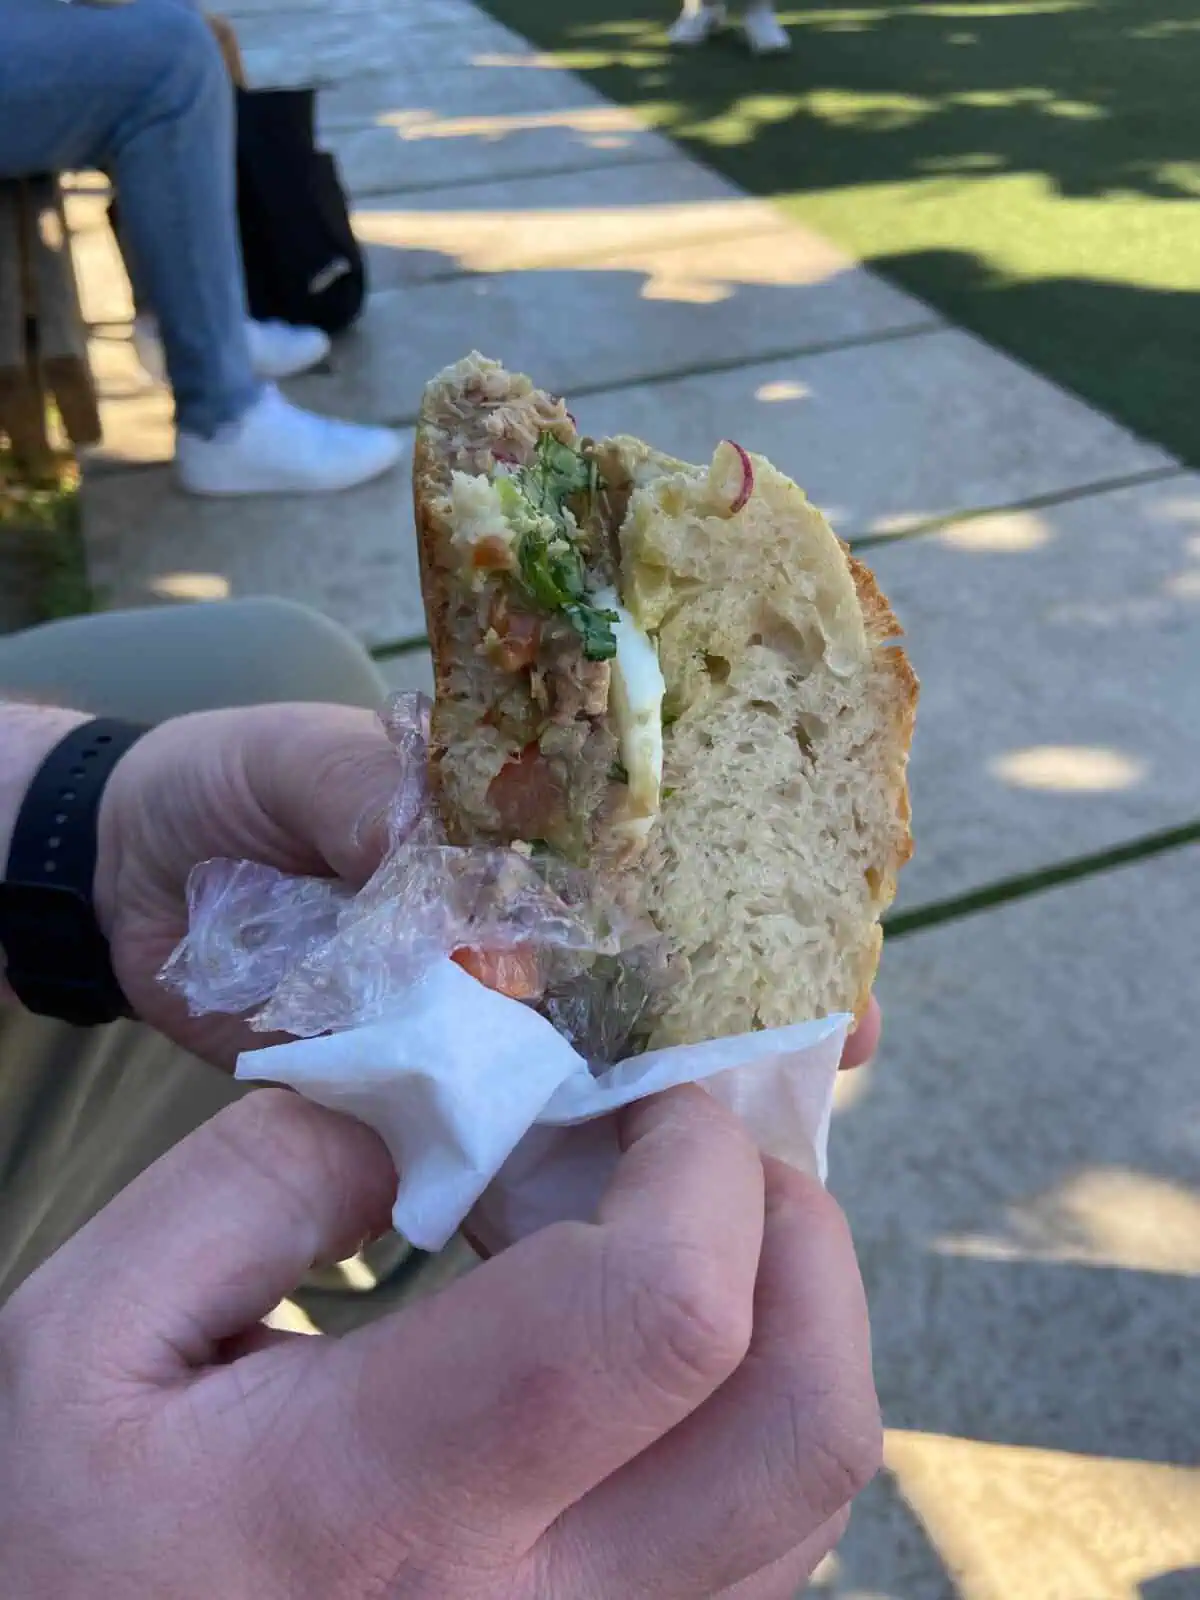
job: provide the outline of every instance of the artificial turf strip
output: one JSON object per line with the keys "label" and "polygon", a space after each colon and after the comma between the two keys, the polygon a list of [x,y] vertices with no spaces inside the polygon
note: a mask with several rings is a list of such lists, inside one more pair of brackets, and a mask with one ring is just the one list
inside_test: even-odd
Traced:
{"label": "artificial turf strip", "polygon": [[636,108],[695,155],[744,188],[777,203],[944,313],[1196,466],[1200,466],[1200,17],[1196,0],[893,0],[861,5],[777,3],[795,44],[789,57],[752,60],[733,35],[688,53],[668,50],[664,30],[678,10],[673,0],[482,0],[490,11],[615,99]]}

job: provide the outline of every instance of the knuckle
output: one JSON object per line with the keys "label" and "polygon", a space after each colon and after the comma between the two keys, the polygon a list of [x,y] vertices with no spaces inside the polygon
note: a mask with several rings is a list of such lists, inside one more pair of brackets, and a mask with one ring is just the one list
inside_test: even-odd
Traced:
{"label": "knuckle", "polygon": [[822,1523],[844,1510],[873,1479],[883,1463],[883,1430],[874,1393],[864,1394],[858,1380],[836,1371],[827,1382],[817,1387],[811,1379],[781,1405],[779,1414],[786,1420],[786,1466],[782,1476],[787,1494],[797,1494],[815,1520]]}
{"label": "knuckle", "polygon": [[634,1340],[636,1365],[659,1390],[678,1398],[711,1392],[739,1366],[748,1351],[752,1332],[752,1303],[723,1272],[719,1260],[700,1251],[675,1251],[666,1263],[654,1254],[638,1268],[628,1289],[628,1316]]}

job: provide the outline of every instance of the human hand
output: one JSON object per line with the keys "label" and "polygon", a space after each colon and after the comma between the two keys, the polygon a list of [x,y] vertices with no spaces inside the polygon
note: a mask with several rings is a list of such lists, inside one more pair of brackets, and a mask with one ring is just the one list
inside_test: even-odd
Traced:
{"label": "human hand", "polygon": [[[186,884],[193,866],[215,856],[252,860],[289,872],[339,876],[358,887],[375,871],[387,844],[386,812],[400,778],[400,760],[377,718],[366,711],[320,705],[278,705],[194,715],[165,723],[144,737],[120,762],[108,785],[101,812],[96,898],[101,923],[109,937],[115,973],[138,1016],[218,1066],[231,1068],[240,1050],[265,1043],[239,1019],[225,1016],[189,1017],[184,1000],[158,983],[157,973],[187,930]],[[875,1001],[848,1044],[844,1066],[858,1065],[873,1053],[880,1033]]]}
{"label": "human hand", "polygon": [[739,1123],[704,1092],[686,1088],[630,1108],[623,1120],[624,1155],[595,1224],[561,1224],[530,1237],[430,1299],[338,1340],[267,1331],[257,1322],[315,1260],[338,1257],[386,1221],[395,1176],[382,1146],[368,1130],[281,1091],[260,1091],[219,1115],[139,1178],[19,1290],[0,1316],[0,1429],[16,1446],[0,1457],[0,1534],[6,1591],[36,1600],[153,1594],[159,1600],[327,1599],[609,1600],[616,1595],[786,1600],[841,1534],[850,1500],[876,1470],[881,1444],[865,1307],[848,1231],[836,1205],[813,1181],[759,1156]]}
{"label": "human hand", "polygon": [[400,759],[376,716],[364,710],[313,704],[288,704],[196,714],[166,722],[149,732],[117,765],[102,800],[95,894],[98,916],[110,942],[115,973],[138,1016],[215,1065],[231,1069],[240,1050],[267,1042],[236,1017],[189,1017],[184,1000],[158,982],[158,972],[187,930],[186,884],[194,866],[213,857],[251,860],[291,873],[339,877],[359,887],[376,868],[387,844],[386,812],[400,780]]}

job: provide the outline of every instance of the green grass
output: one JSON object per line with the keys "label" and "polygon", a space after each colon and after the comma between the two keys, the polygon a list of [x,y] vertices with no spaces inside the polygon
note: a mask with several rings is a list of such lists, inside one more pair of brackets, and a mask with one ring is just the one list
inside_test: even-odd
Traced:
{"label": "green grass", "polygon": [[1196,0],[891,0],[862,5],[778,3],[796,45],[791,57],[752,61],[732,37],[687,54],[668,50],[664,30],[675,14],[673,0],[484,0],[493,13],[577,70],[611,98],[638,108],[690,151],[743,187],[777,202],[958,322],[1065,385],[1195,466],[1200,466],[1200,17]]}
{"label": "green grass", "polygon": [[46,476],[33,480],[16,470],[8,457],[0,451],[0,604],[0,631],[91,611],[95,601],[88,581],[79,510],[79,475],[73,460],[66,458],[47,468]]}

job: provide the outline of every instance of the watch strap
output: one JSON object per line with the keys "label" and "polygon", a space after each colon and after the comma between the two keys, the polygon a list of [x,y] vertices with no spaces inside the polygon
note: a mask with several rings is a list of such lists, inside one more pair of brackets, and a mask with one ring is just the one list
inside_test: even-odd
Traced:
{"label": "watch strap", "polygon": [[7,983],[26,1009],[82,1026],[95,1026],[132,1014],[113,971],[108,944],[96,918],[93,896],[97,857],[99,812],[104,789],[119,760],[147,730],[138,724],[102,717],[74,728],[48,755],[28,788],[14,825],[4,882],[0,886],[0,944],[5,951]]}

